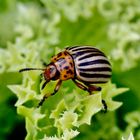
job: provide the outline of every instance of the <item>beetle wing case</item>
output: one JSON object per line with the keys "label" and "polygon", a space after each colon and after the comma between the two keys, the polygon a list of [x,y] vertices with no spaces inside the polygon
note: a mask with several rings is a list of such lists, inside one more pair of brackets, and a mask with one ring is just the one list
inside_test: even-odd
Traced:
{"label": "beetle wing case", "polygon": [[99,49],[89,46],[75,46],[67,48],[66,47],[66,51],[72,56],[74,62],[75,68],[75,73],[76,71],[75,78],[82,82],[86,83],[97,84],[104,83],[108,82],[111,76],[112,70],[111,71],[111,66],[107,58],[104,53],[99,50]]}

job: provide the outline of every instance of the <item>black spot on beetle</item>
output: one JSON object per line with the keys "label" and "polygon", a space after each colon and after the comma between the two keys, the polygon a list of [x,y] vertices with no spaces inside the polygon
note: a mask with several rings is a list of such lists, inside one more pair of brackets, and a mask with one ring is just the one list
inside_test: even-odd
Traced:
{"label": "black spot on beetle", "polygon": [[70,65],[73,66],[72,62],[70,62]]}
{"label": "black spot on beetle", "polygon": [[69,69],[69,66],[65,66],[64,69],[67,70]]}
{"label": "black spot on beetle", "polygon": [[70,74],[70,71],[66,71],[67,74]]}
{"label": "black spot on beetle", "polygon": [[57,56],[58,57],[62,56],[62,55],[61,51]]}
{"label": "black spot on beetle", "polygon": [[66,51],[65,53],[64,51],[64,55],[67,55]]}
{"label": "black spot on beetle", "polygon": [[69,74],[73,74],[73,71],[71,70],[69,70],[65,73]]}
{"label": "black spot on beetle", "polygon": [[67,78],[67,75],[64,75],[64,78]]}

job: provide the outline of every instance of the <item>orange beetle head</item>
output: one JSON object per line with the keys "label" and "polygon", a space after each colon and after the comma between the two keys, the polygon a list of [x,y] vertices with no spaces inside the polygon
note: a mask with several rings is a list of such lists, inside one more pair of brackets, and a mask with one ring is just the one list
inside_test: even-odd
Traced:
{"label": "orange beetle head", "polygon": [[53,64],[49,64],[46,68],[43,73],[44,79],[49,82],[51,80],[55,80],[59,78],[59,76],[56,66]]}

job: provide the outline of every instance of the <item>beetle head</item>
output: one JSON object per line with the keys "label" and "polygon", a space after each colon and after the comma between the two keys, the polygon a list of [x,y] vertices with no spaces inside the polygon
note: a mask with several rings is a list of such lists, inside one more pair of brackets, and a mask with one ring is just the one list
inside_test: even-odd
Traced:
{"label": "beetle head", "polygon": [[59,73],[56,67],[53,63],[51,63],[47,65],[46,68],[42,69],[44,68],[24,68],[19,70],[19,72],[29,71],[34,70],[40,70],[44,72],[40,75],[44,75],[43,76],[46,81],[47,84],[50,80],[57,80],[59,77]]}
{"label": "beetle head", "polygon": [[56,66],[52,64],[49,64],[46,68],[43,73],[44,78],[48,83],[50,80],[54,80],[58,79],[58,76]]}

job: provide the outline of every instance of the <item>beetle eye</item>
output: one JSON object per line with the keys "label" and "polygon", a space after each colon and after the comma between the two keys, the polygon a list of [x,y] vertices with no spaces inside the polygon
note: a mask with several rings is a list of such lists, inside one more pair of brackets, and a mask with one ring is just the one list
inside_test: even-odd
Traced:
{"label": "beetle eye", "polygon": [[53,70],[52,66],[50,69],[50,72],[54,71]]}

